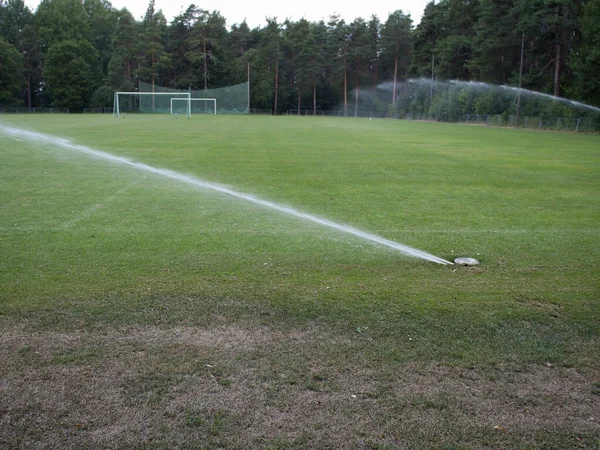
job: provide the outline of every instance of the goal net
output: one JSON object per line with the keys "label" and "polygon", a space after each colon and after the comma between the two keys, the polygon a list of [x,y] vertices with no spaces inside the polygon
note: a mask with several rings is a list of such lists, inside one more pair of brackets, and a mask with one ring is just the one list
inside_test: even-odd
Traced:
{"label": "goal net", "polygon": [[[217,114],[217,101],[213,98],[188,98],[183,97],[179,98],[171,98],[171,106],[170,108],[171,114],[186,114],[189,108],[191,114]],[[192,105],[189,105],[190,101]]]}
{"label": "goal net", "polygon": [[164,87],[143,82],[139,82],[138,92],[115,92],[114,116],[118,117],[124,113],[179,114],[186,114],[186,118],[196,114],[249,114],[249,82],[221,88],[205,90],[181,90]]}
{"label": "goal net", "polygon": [[141,91],[139,92],[116,92],[114,96],[113,117],[119,118],[126,113],[172,113],[172,105],[171,100],[175,98],[179,98],[182,112],[189,118],[191,114],[191,93],[187,92],[178,93],[162,92],[147,92]]}
{"label": "goal net", "polygon": [[[192,99],[213,99],[216,104],[216,114],[248,114],[249,108],[249,99],[248,95],[249,83],[245,82],[240,84],[215,89],[201,90],[180,90],[154,85],[154,92],[177,93],[183,94],[172,98],[183,98],[190,94]],[[210,110],[210,106],[215,107],[206,101],[191,101],[191,114],[194,115],[194,111],[205,113],[205,106]],[[142,82],[138,84],[140,91],[150,92],[153,91],[152,85],[148,83]],[[180,109],[184,103],[176,101],[173,108]],[[166,112],[170,114],[170,100]]]}

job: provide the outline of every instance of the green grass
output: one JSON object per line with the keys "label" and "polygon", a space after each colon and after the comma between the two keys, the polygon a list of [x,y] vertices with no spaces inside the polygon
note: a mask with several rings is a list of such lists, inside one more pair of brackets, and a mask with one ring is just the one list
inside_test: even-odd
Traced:
{"label": "green grass", "polygon": [[[218,301],[237,300],[304,322],[317,318],[344,327],[369,327],[369,332],[394,338],[400,329],[422,336],[421,329],[427,329],[425,358],[476,361],[516,356],[539,361],[578,355],[578,341],[598,332],[600,214],[598,137],[393,121],[238,117],[195,118],[191,121],[154,117],[130,117],[122,121],[100,116],[6,117],[2,122],[68,137],[74,141],[153,165],[191,174],[384,236],[452,260],[457,256],[475,256],[483,262],[480,272],[438,266],[215,193],[202,191],[148,174],[94,160],[71,151],[6,140],[2,158],[2,313],[48,316],[67,313],[88,320],[163,322],[203,321],[186,299],[191,295],[211,302],[198,308],[219,309]],[[497,346],[507,347],[509,351],[498,354]]]}
{"label": "green grass", "polygon": [[[483,263],[476,269],[437,265],[229,197],[55,147],[14,140],[0,134],[0,313],[5,330],[19,323],[39,332],[69,332],[117,327],[212,327],[216,322],[281,330],[327,329],[336,336],[346,336],[324,356],[342,371],[351,355],[359,355],[361,364],[387,372],[398,365],[410,364],[493,370],[498,367],[521,368],[548,364],[588,371],[598,377],[597,347],[600,342],[600,138],[596,135],[565,134],[402,121],[322,118],[209,116],[175,120],[164,116],[129,116],[121,121],[104,116],[5,116],[0,117],[0,124],[48,133],[157,167],[175,170],[371,232],[451,260],[460,255],[478,258]],[[92,344],[55,353],[54,364],[94,364],[108,354]],[[295,387],[318,393],[337,392],[335,382],[318,372],[292,375]],[[183,411],[182,427],[219,428],[219,439],[228,434],[216,420],[198,416],[193,408]],[[416,399],[419,407],[445,415],[453,403],[444,397]],[[291,442],[296,438],[271,436],[261,442]],[[221,388],[228,389],[234,377],[222,375]],[[169,390],[162,385],[156,402],[163,401]],[[434,445],[461,443],[431,440]],[[160,379],[181,379],[169,373]]]}

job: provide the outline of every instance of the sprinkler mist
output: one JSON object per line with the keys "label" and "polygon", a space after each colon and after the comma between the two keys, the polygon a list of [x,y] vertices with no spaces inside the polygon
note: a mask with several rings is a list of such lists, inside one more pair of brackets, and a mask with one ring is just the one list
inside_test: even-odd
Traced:
{"label": "sprinkler mist", "polygon": [[538,92],[516,87],[503,85],[496,86],[481,82],[452,80],[448,82],[454,85],[470,88],[483,89],[490,89],[494,87],[511,92],[516,94],[520,93],[542,99],[557,101],[567,104],[574,107],[586,109],[597,112],[600,112],[600,108],[573,100],[548,94]]}
{"label": "sprinkler mist", "polygon": [[[437,89],[442,88],[447,88],[451,86],[459,87],[474,91],[489,91],[494,89],[498,89],[515,95],[520,93],[525,96],[552,101],[557,101],[566,104],[575,108],[585,109],[591,111],[600,112],[600,108],[570,99],[555,96],[522,88],[504,85],[498,85],[475,81],[448,80],[448,81],[433,80],[426,78],[413,78],[408,80],[402,85],[407,88],[409,85],[420,86],[433,86]],[[379,89],[390,90],[392,85],[389,81],[378,86]]]}
{"label": "sprinkler mist", "polygon": [[74,143],[70,140],[49,135],[0,125],[0,132],[16,139],[24,139],[36,143],[42,143],[72,150],[95,158],[130,167],[197,187],[214,191],[253,203],[310,222],[352,235],[362,239],[388,247],[410,256],[444,265],[452,265],[453,263],[444,259],[415,248],[383,238],[373,234],[359,230],[348,225],[335,222],[282,205],[258,198],[250,194],[239,192],[223,186],[169,170],[158,168],[107,153]]}

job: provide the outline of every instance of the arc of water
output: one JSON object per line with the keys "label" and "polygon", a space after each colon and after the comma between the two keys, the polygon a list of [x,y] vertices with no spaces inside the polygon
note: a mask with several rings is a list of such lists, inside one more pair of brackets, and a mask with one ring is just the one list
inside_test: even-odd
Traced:
{"label": "arc of water", "polygon": [[453,84],[468,87],[491,88],[495,87],[517,93],[521,92],[521,93],[551,100],[558,101],[569,104],[576,107],[588,109],[593,111],[600,112],[600,108],[569,99],[539,92],[533,91],[527,89],[504,85],[491,85],[487,83],[472,81],[468,81],[450,80],[449,82]]}
{"label": "arc of water", "polygon": [[70,140],[49,135],[0,125],[0,131],[9,136],[29,140],[35,142],[41,142],[64,148],[70,149],[87,155],[96,158],[127,166],[174,180],[198,187],[211,190],[225,194],[305,220],[323,226],[353,235],[362,239],[388,247],[410,256],[445,265],[454,264],[442,258],[400,243],[395,242],[373,234],[359,230],[351,226],[339,223],[300,211],[290,207],[261,199],[250,194],[239,192],[226,187],[167,169],[158,168],[130,160],[126,158],[114,155],[71,142]]}

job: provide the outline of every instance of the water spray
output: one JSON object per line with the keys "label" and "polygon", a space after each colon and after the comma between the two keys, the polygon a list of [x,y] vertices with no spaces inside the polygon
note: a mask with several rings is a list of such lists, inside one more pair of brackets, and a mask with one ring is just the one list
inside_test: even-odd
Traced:
{"label": "water spray", "polygon": [[388,247],[410,256],[444,265],[452,265],[453,263],[444,259],[415,248],[383,238],[373,234],[359,230],[348,225],[335,222],[266,200],[261,199],[250,194],[239,192],[218,184],[206,181],[167,169],[158,168],[124,158],[74,143],[68,139],[56,137],[51,135],[0,125],[0,132],[16,139],[24,139],[36,143],[44,143],[76,151],[89,156],[116,164],[132,167],[136,169],[205,189],[207,189],[248,201],[255,204],[323,226],[353,235],[362,239]]}
{"label": "water spray", "polygon": [[518,95],[520,93],[545,99],[557,101],[568,104],[575,107],[587,109],[597,112],[600,112],[600,108],[573,100],[548,94],[537,92],[522,88],[504,85],[493,85],[481,82],[469,81],[450,80],[449,83],[455,85],[470,88],[483,88],[487,89],[496,88],[512,92]]}

